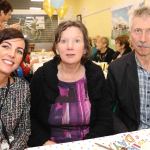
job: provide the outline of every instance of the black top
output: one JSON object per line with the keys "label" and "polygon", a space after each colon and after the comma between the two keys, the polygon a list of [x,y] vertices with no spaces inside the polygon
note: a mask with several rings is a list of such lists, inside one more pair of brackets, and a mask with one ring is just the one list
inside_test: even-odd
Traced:
{"label": "black top", "polygon": [[108,47],[105,53],[101,53],[100,50],[97,51],[92,60],[93,60],[97,62],[107,62],[109,64],[112,60],[114,53],[115,53],[114,50]]}

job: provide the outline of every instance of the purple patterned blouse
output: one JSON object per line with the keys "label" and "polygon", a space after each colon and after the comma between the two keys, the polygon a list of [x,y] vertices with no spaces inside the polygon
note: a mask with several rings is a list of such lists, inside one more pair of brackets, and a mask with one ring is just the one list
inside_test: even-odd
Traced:
{"label": "purple patterned blouse", "polygon": [[75,82],[67,82],[59,81],[58,85],[59,91],[59,95],[56,99],[55,103],[51,107],[48,120],[51,127],[51,135],[50,140],[52,140],[58,143],[69,142],[83,139],[89,131],[89,124],[90,120],[91,106],[88,95],[87,88],[86,78],[84,76],[83,78]]}

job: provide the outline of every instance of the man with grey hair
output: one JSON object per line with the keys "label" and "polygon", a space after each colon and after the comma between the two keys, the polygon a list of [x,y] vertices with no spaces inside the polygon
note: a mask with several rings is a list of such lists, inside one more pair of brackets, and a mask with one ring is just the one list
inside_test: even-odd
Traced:
{"label": "man with grey hair", "polygon": [[130,28],[130,39],[133,49],[133,51],[111,63],[108,69],[107,84],[107,90],[106,97],[112,102],[114,114],[114,128],[116,133],[136,130],[150,128],[150,7],[143,6],[138,8],[133,11],[131,15],[129,20],[130,20],[129,24]]}

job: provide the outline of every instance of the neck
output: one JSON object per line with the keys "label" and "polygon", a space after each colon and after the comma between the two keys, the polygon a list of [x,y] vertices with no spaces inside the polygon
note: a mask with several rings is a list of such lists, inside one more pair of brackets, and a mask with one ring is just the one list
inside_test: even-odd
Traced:
{"label": "neck", "polygon": [[61,63],[60,62],[60,67],[63,72],[70,73],[74,74],[75,73],[79,71],[81,67],[81,66],[80,62],[79,64],[72,65],[68,65]]}
{"label": "neck", "polygon": [[0,76],[0,88],[3,87],[5,87],[7,84],[9,76]]}
{"label": "neck", "polygon": [[84,68],[80,63],[75,65],[68,65],[61,63],[60,64],[58,67],[58,77],[60,80],[68,82],[73,81],[77,81],[77,80],[82,78],[80,77],[84,77],[83,76],[85,72],[84,73]]}
{"label": "neck", "polygon": [[101,53],[105,53],[107,49],[108,48],[101,48],[100,51]]}
{"label": "neck", "polygon": [[124,53],[125,49],[121,49],[120,54],[122,55]]}
{"label": "neck", "polygon": [[0,29],[4,29],[4,22],[0,21]]}
{"label": "neck", "polygon": [[139,61],[143,68],[149,72],[150,72],[150,56],[140,56],[140,57],[136,55]]}

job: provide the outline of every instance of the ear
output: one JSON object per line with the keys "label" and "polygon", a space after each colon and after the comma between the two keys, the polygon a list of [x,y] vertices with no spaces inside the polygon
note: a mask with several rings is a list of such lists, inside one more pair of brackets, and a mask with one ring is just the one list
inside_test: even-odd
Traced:
{"label": "ear", "polygon": [[85,50],[84,48],[83,54],[86,54],[87,52],[86,48]]}
{"label": "ear", "polygon": [[59,52],[57,48],[56,50],[56,54],[59,55]]}
{"label": "ear", "polygon": [[56,47],[56,54],[59,55],[59,52],[57,44],[56,43],[55,49]]}

